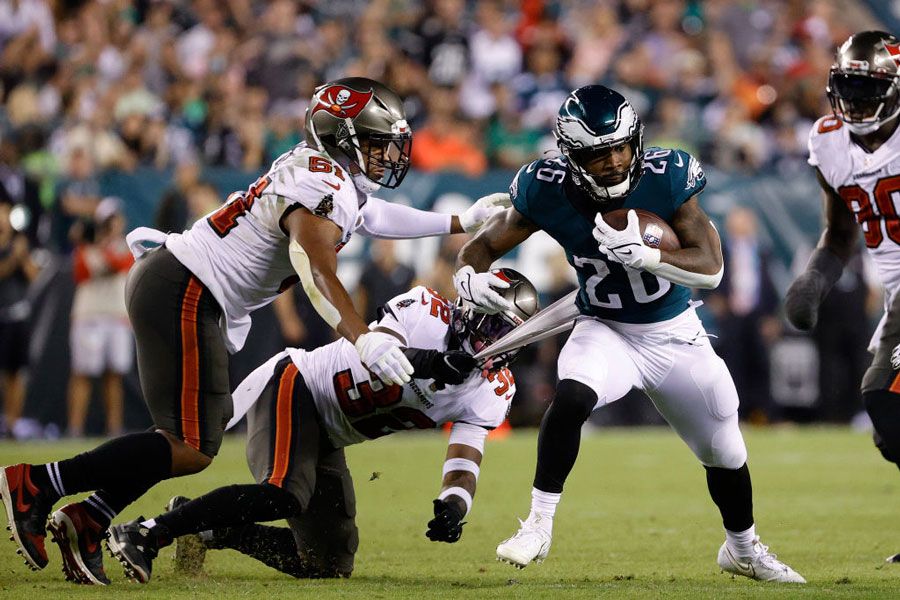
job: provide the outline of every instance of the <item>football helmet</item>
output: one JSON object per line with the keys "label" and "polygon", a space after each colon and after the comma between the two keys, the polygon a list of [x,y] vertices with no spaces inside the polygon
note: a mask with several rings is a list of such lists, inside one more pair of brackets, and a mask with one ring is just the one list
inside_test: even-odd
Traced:
{"label": "football helmet", "polygon": [[402,100],[395,92],[377,81],[361,77],[350,77],[335,80],[316,88],[306,113],[306,140],[309,145],[328,154],[344,166],[355,165],[360,172],[352,177],[358,189],[370,195],[382,187],[395,188],[400,185],[409,169],[412,135],[406,119]]}
{"label": "football helmet", "polygon": [[[459,299],[452,316],[452,330],[464,351],[474,355],[486,348],[532,316],[539,310],[539,297],[536,288],[524,275],[512,269],[507,268],[491,269],[491,272],[510,283],[510,288],[496,291],[512,303],[513,309],[493,314],[487,314],[476,311],[474,305]],[[508,366],[520,352],[522,348],[517,348],[487,359],[481,367],[491,370]]]}
{"label": "football helmet", "polygon": [[[627,196],[637,186],[643,170],[643,125],[632,106],[625,97],[613,90],[601,85],[588,85],[575,90],[567,98],[559,110],[554,131],[559,149],[568,159],[573,183],[594,199],[602,202]],[[590,174],[585,167],[593,160],[610,151],[610,149],[625,143],[630,144],[633,152],[632,162],[624,173],[617,173],[614,181]]]}
{"label": "football helmet", "polygon": [[835,115],[841,119],[854,134],[865,135],[873,132],[900,113],[900,40],[891,34],[879,31],[867,31],[851,35],[838,50],[835,63],[830,71],[826,92]]}

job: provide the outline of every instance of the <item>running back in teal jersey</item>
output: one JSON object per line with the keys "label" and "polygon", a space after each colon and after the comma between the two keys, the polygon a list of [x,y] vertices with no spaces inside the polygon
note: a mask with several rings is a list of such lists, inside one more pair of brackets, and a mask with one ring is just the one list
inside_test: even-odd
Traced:
{"label": "running back in teal jersey", "polygon": [[607,259],[600,251],[592,233],[596,212],[607,212],[620,208],[640,208],[654,213],[670,223],[681,204],[704,189],[706,179],[699,162],[689,154],[681,150],[650,147],[644,153],[643,174],[636,188],[621,201],[600,203],[591,199],[571,183],[569,163],[565,157],[538,160],[522,167],[510,185],[510,194],[514,208],[539,228],[549,234],[564,248],[568,261],[576,270],[580,287],[578,306],[582,313],[624,323],[653,323],[671,319],[688,308],[691,290],[647,272],[629,269]]}

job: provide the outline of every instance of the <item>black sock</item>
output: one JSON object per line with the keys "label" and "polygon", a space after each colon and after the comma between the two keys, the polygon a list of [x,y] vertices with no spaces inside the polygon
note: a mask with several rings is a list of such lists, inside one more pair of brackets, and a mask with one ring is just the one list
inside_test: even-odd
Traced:
{"label": "black sock", "polygon": [[85,509],[95,521],[104,528],[108,528],[111,522],[121,511],[146,493],[154,484],[136,484],[112,489],[99,490],[81,502]]}
{"label": "black sock", "polygon": [[156,523],[164,527],[163,541],[181,536],[206,530],[238,526],[250,523],[270,521],[287,518],[299,513],[301,507],[298,500],[291,494],[281,488],[268,484],[246,484],[221,487],[186,503],[178,508],[155,518]]}
{"label": "black sock", "polygon": [[705,467],[708,487],[710,495],[720,511],[725,529],[734,532],[741,532],[747,530],[754,524],[753,513],[751,480],[748,467],[746,463],[738,469],[729,469],[714,467]]}
{"label": "black sock", "polygon": [[226,531],[216,533],[216,542],[223,547],[236,550],[261,562],[272,568],[297,578],[315,576],[299,557],[294,536],[290,528],[266,526],[253,523],[239,527],[231,528]]}
{"label": "black sock", "polygon": [[863,393],[864,404],[873,424],[875,444],[885,459],[896,464],[900,467],[900,395],[886,390],[876,390]]}
{"label": "black sock", "polygon": [[171,476],[172,455],[169,441],[161,434],[153,432],[141,432],[113,439],[92,450],[69,459],[36,467],[33,471],[48,473],[48,480],[56,494],[60,497],[87,491],[125,489],[129,490],[146,489]]}
{"label": "black sock", "polygon": [[558,384],[553,402],[543,417],[540,428],[534,487],[544,492],[561,493],[566,479],[575,463],[580,445],[581,428],[595,407],[597,400],[596,394],[586,385],[570,380],[562,380]]}

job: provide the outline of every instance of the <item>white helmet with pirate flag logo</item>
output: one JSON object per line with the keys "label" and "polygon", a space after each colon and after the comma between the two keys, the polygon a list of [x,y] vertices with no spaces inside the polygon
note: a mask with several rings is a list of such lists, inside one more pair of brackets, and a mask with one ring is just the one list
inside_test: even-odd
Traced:
{"label": "white helmet with pirate flag logo", "polygon": [[831,68],[826,92],[835,115],[843,121],[854,134],[865,135],[873,132],[900,113],[900,39],[889,33],[878,31],[865,31],[851,36],[838,49],[835,63]]}
{"label": "white helmet with pirate flag logo", "polygon": [[345,167],[354,166],[359,173],[353,174],[354,183],[362,193],[372,194],[382,187],[395,188],[400,184],[409,169],[412,135],[406,120],[402,100],[395,92],[377,81],[361,77],[350,77],[333,81],[316,88],[306,113],[306,140],[310,146],[325,152]]}
{"label": "white helmet with pirate flag logo", "polygon": [[[512,309],[490,314],[477,311],[475,306],[461,299],[458,300],[452,318],[452,330],[463,350],[474,355],[486,348],[523,323],[540,310],[539,297],[536,288],[524,275],[510,268],[491,269],[493,274],[510,283],[508,288],[497,291],[512,304]],[[495,369],[507,366],[514,360],[522,348],[516,348],[487,359],[482,368]]]}

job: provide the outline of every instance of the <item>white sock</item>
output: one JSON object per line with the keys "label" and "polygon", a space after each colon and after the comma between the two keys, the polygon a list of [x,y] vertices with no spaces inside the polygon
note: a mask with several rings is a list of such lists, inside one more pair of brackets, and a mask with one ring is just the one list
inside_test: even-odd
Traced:
{"label": "white sock", "polygon": [[155,525],[156,524],[155,519],[151,519],[153,518],[141,522],[141,525],[149,529],[152,529]]}
{"label": "white sock", "polygon": [[755,525],[751,525],[750,529],[740,532],[733,532],[726,529],[726,542],[728,546],[735,555],[742,557],[748,557],[754,555],[753,543],[756,538]]}
{"label": "white sock", "polygon": [[551,493],[542,491],[536,488],[532,489],[531,515],[540,515],[542,518],[552,522],[557,506],[561,498],[561,493]]}

